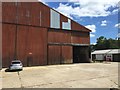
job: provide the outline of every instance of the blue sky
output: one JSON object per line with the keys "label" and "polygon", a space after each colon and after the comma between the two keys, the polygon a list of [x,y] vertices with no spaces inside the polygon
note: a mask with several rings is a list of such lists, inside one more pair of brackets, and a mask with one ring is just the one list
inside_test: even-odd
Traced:
{"label": "blue sky", "polygon": [[[118,14],[119,10],[117,9],[119,9],[118,4],[119,0],[105,0],[107,1],[99,0],[67,0],[70,2],[62,2],[63,0],[61,2],[57,2],[61,0],[58,0],[56,2],[52,2],[52,0],[51,1],[47,0],[49,1],[46,0],[45,4],[46,4],[52,8],[53,8],[58,11],[74,20],[80,24],[92,30],[92,32],[90,34],[91,39],[90,37],[91,44],[94,43],[96,43],[96,39],[101,36],[103,36],[107,38],[111,38],[115,39],[118,35],[118,28],[120,28],[120,23],[118,23]],[[120,34],[119,35],[120,37]]]}

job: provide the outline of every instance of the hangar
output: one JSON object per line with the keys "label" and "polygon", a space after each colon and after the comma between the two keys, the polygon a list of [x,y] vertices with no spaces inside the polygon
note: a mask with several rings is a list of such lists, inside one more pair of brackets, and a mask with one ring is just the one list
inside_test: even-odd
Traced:
{"label": "hangar", "polygon": [[95,51],[91,53],[92,60],[96,60],[107,61],[120,62],[120,49],[108,49],[106,50],[95,50]]}
{"label": "hangar", "polygon": [[90,35],[90,30],[67,17],[53,9],[47,6],[40,2],[3,2],[2,5],[2,63],[3,67],[8,67],[8,66],[12,60],[17,59],[21,60],[24,66],[28,66],[47,65],[60,64],[73,63],[90,62],[89,59],[89,52],[90,38],[89,33]]}

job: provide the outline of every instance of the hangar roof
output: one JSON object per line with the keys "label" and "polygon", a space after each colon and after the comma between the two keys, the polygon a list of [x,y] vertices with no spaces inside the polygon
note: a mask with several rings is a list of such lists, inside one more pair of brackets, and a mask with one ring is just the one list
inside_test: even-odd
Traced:
{"label": "hangar roof", "polygon": [[92,54],[118,54],[119,53],[120,55],[120,49],[109,49],[105,50],[97,50],[91,53]]}

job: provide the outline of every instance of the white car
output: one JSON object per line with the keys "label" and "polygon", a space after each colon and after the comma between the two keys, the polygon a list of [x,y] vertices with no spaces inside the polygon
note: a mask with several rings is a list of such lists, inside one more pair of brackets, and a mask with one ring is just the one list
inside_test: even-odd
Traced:
{"label": "white car", "polygon": [[9,70],[23,70],[23,66],[21,61],[19,60],[13,60],[11,63],[10,67],[9,65]]}

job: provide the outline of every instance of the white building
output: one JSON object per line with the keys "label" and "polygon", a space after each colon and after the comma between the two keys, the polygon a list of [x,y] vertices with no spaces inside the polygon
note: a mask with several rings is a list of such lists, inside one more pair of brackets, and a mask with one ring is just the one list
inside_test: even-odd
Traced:
{"label": "white building", "polygon": [[91,53],[91,56],[92,60],[104,60],[115,61],[120,62],[120,49],[108,49],[106,50],[97,50]]}

